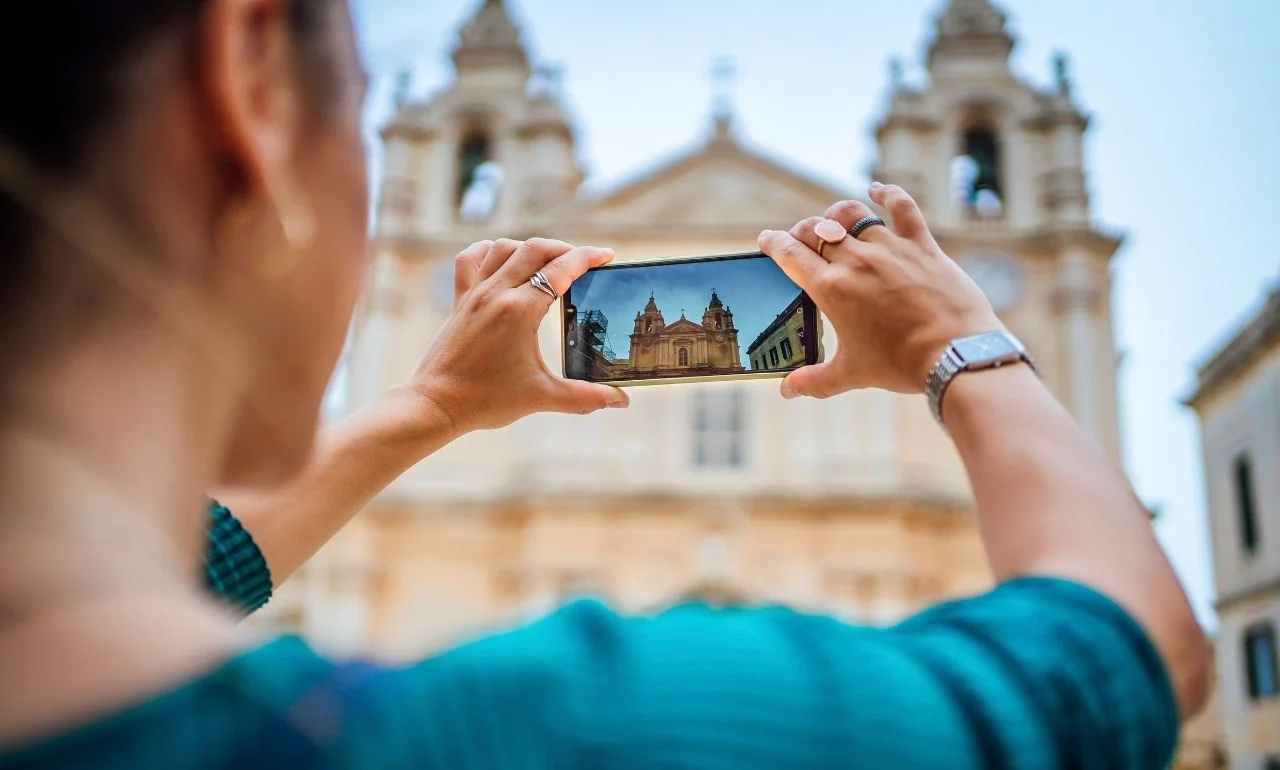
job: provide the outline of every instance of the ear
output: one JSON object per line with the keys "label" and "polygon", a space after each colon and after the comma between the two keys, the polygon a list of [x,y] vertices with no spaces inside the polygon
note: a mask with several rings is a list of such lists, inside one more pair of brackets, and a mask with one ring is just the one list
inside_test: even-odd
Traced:
{"label": "ear", "polygon": [[289,26],[287,0],[211,0],[203,22],[201,56],[198,67],[208,95],[211,127],[222,152],[241,175],[242,193],[252,199],[268,199],[279,204],[278,198],[293,184],[292,162],[300,129],[302,96]]}

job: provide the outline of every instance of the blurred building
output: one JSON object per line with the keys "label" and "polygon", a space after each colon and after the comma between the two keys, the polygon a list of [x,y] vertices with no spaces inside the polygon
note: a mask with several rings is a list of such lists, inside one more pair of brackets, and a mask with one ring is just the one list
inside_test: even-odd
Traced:
{"label": "blurred building", "polygon": [[[868,623],[890,623],[934,601],[980,591],[991,584],[961,463],[922,399],[869,390],[822,401],[780,399],[775,381],[635,389],[631,408],[587,417],[535,415],[505,430],[469,435],[419,465],[382,494],[272,602],[260,622],[297,626],[322,649],[337,653],[357,650],[391,658],[420,655],[481,632],[538,616],[577,594],[593,593],[624,609],[643,611],[688,595],[748,602],[779,601]],[[583,194],[574,127],[566,116],[555,78],[534,69],[504,1],[485,0],[463,27],[452,55],[455,76],[425,101],[402,101],[385,130],[386,176],[378,207],[375,269],[354,334],[349,385],[353,407],[408,377],[450,311],[454,254],[477,239],[541,235],[616,248],[620,259],[750,251],[763,228],[785,228],[855,193],[823,184],[756,148],[723,99],[713,111],[705,140],[679,157],[601,195]],[[927,54],[928,85],[915,89],[893,78],[890,100],[874,132],[878,155],[873,178],[902,184],[921,201],[942,245],[971,272],[1011,328],[1038,358],[1046,382],[1117,462],[1120,456],[1109,264],[1121,237],[1092,223],[1081,148],[1088,121],[1075,100],[1063,61],[1048,86],[1025,82],[1009,70],[1012,39],[1003,14],[983,0],[952,0],[941,6]],[[541,332],[550,366],[560,367],[560,323],[552,317]],[[604,367],[614,358],[601,354],[574,365]]]}
{"label": "blurred building", "polygon": [[1199,368],[1197,388],[1188,401],[1198,414],[1202,428],[1203,458],[1219,617],[1217,673],[1227,753],[1232,770],[1280,770],[1280,671],[1277,648],[1280,625],[1280,289],[1276,289],[1243,327]]}

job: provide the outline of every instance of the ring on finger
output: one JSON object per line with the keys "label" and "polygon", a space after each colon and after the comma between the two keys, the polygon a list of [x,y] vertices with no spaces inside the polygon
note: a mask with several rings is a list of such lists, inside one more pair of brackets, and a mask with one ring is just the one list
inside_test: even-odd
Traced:
{"label": "ring on finger", "polygon": [[546,276],[542,271],[537,271],[528,281],[536,288],[549,296],[554,300],[559,299],[559,295]]}
{"label": "ring on finger", "polygon": [[887,227],[885,220],[875,215],[870,215],[858,220],[849,230],[849,235],[856,239],[864,232],[868,229],[875,226],[883,226]]}
{"label": "ring on finger", "polygon": [[[817,253],[824,258],[825,245],[843,242],[848,236],[848,232],[839,223],[832,220],[825,220],[815,225],[813,233],[818,242]],[[824,235],[824,227],[827,232]]]}

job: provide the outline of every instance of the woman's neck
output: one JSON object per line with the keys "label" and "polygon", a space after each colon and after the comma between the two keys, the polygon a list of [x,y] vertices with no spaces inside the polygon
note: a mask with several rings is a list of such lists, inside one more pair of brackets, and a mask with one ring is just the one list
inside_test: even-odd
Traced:
{"label": "woman's neck", "polygon": [[203,492],[216,478],[226,437],[219,428],[237,406],[234,392],[207,375],[212,366],[173,341],[99,338],[65,356],[57,370],[43,373],[35,387],[26,387],[16,419],[0,435],[0,487],[6,490],[0,505],[0,632],[7,614],[45,611],[64,600],[78,601],[88,594],[129,590],[141,585],[186,585],[194,579],[202,552]]}
{"label": "woman's neck", "polygon": [[240,407],[235,387],[211,373],[216,367],[181,344],[98,339],[64,358],[57,370],[42,373],[36,387],[26,387],[18,417],[0,432],[0,638],[0,679],[15,686],[0,689],[0,751],[94,720],[208,671],[248,642],[224,613],[203,595],[198,580],[206,520],[203,493],[221,470],[230,416]]}

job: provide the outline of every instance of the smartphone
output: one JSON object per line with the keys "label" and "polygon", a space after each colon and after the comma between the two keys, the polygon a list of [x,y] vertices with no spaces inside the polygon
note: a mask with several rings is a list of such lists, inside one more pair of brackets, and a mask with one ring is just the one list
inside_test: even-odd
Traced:
{"label": "smartphone", "polygon": [[764,253],[751,253],[665,258],[619,263],[589,270],[566,291],[562,301],[564,373],[567,378],[625,386],[780,377],[797,368],[823,361],[820,315],[811,299]]}

